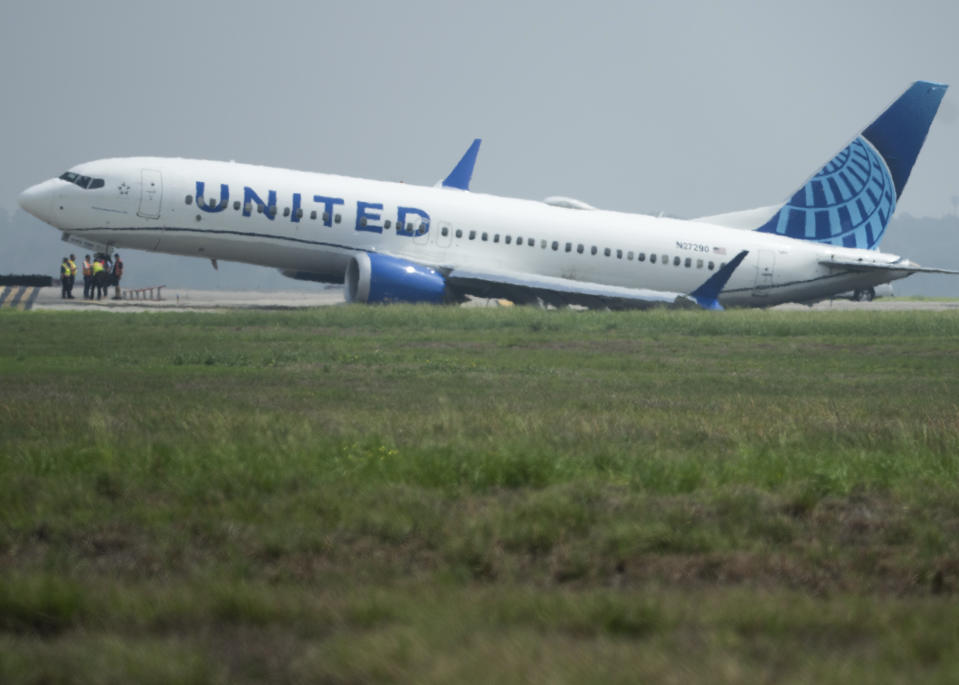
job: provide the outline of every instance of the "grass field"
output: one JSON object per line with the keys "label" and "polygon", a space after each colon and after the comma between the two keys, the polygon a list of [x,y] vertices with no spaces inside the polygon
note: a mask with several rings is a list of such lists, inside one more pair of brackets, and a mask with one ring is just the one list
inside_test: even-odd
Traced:
{"label": "grass field", "polygon": [[624,313],[346,306],[308,311],[144,314],[0,312],[0,683],[332,682],[568,682],[957,682],[959,667],[959,315],[946,312],[670,312]]}

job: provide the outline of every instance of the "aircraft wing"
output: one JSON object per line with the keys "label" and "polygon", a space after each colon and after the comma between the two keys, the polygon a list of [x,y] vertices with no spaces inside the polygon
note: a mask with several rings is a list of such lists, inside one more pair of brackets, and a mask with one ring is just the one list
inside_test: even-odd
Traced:
{"label": "aircraft wing", "polygon": [[902,272],[907,274],[918,273],[938,273],[959,275],[959,271],[933,267],[925,267],[903,258],[893,262],[870,262],[838,257],[832,257],[828,259],[823,259],[818,262],[824,266],[840,268],[845,271],[877,272]]}
{"label": "aircraft wing", "polygon": [[743,251],[709,278],[697,289],[689,293],[683,293],[607,285],[528,273],[510,272],[476,271],[465,269],[452,269],[446,276],[447,283],[457,290],[473,296],[506,299],[520,303],[530,303],[540,300],[553,306],[580,305],[592,308],[603,307],[614,309],[643,309],[655,306],[684,307],[701,307],[707,309],[722,309],[718,302],[719,293],[748,252]]}

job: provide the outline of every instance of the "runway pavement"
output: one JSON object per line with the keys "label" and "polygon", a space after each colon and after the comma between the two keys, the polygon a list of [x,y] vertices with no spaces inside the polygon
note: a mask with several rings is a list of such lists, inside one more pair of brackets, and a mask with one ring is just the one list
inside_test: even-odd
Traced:
{"label": "runway pavement", "polygon": [[216,291],[183,289],[164,287],[161,292],[162,299],[115,299],[87,300],[82,299],[82,288],[74,288],[74,299],[61,299],[60,288],[42,288],[33,305],[33,310],[90,310],[124,312],[173,310],[178,311],[214,311],[220,309],[270,309],[316,307],[344,303],[342,287],[325,288],[318,284],[316,291]]}
{"label": "runway pavement", "polygon": [[[82,300],[82,288],[74,288],[74,300],[61,300],[59,287],[41,288],[32,305],[32,310],[87,310],[123,312],[152,311],[213,311],[225,309],[277,309],[328,306],[344,303],[342,287],[337,286],[325,287],[318,285],[316,291],[220,291],[194,290],[165,287],[160,300],[128,299]],[[824,301],[811,307],[797,304],[780,305],[772,309],[787,311],[804,311],[812,309],[818,311],[897,311],[908,310],[931,311],[959,310],[959,300],[919,300],[890,298],[866,303],[843,300]],[[466,306],[498,306],[496,300],[472,300]]]}

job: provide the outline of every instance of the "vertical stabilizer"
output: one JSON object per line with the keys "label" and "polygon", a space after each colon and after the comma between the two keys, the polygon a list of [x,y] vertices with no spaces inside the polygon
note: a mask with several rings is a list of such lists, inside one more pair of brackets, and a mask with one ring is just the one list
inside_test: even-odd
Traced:
{"label": "vertical stabilizer", "polygon": [[920,81],[913,84],[872,123],[810,179],[758,230],[796,238],[848,247],[873,249],[877,248],[907,181],[947,87],[942,84]]}

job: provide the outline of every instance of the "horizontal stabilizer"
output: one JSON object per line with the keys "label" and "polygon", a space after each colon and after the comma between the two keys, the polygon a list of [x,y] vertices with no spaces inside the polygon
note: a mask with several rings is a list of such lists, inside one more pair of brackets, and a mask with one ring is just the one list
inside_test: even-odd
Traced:
{"label": "horizontal stabilizer", "polygon": [[959,275],[959,271],[933,267],[924,267],[904,258],[891,262],[884,262],[866,261],[858,259],[840,258],[832,257],[832,258],[820,260],[820,264],[830,267],[840,268],[845,271],[876,272],[898,272],[903,274],[922,273],[937,273]]}
{"label": "horizontal stabilizer", "polygon": [[479,148],[481,143],[481,139],[476,138],[461,159],[451,172],[441,184],[443,187],[454,188],[468,191],[473,171]]}

